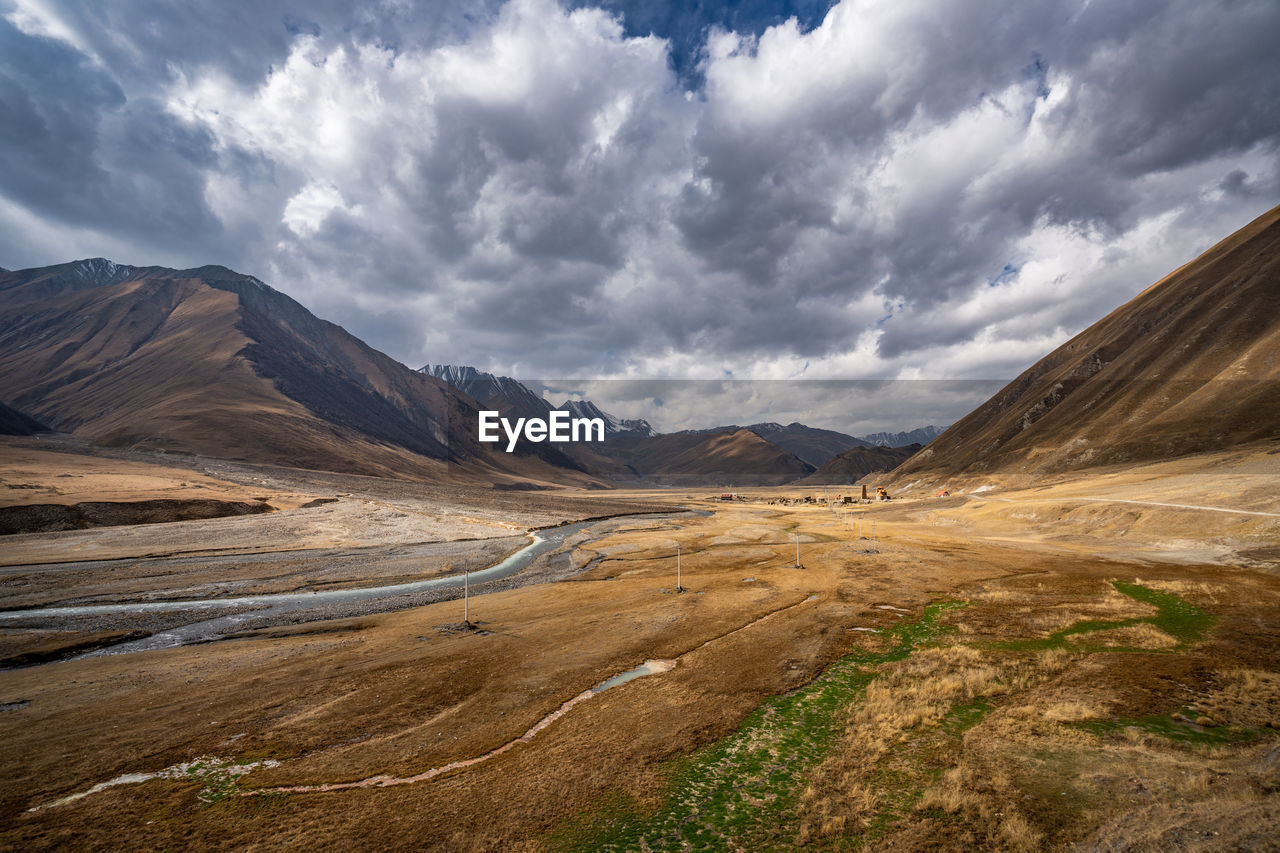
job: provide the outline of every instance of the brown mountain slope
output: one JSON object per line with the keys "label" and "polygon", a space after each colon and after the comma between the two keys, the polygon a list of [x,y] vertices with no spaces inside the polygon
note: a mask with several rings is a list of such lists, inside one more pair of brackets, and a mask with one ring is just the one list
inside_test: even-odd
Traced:
{"label": "brown mountain slope", "polygon": [[[654,436],[638,436],[620,435],[609,438],[599,449],[602,454],[616,461],[637,479],[671,485],[776,485],[789,482],[812,471],[811,465],[746,429],[740,429],[733,432],[710,433],[677,433]],[[623,474],[611,473],[615,479],[623,479]]]}
{"label": "brown mountain slope", "polygon": [[901,447],[855,447],[832,458],[807,477],[797,480],[797,484],[818,485],[852,484],[871,473],[889,472],[921,449],[921,444],[913,444]]}
{"label": "brown mountain slope", "polygon": [[72,431],[102,445],[140,446],[257,462],[362,474],[447,478],[586,480],[582,474],[553,467],[536,458],[494,453],[476,440],[476,403],[446,384],[405,367],[250,276],[215,266],[183,271],[120,266],[99,259],[0,275],[0,398],[63,431]]}
{"label": "brown mountain slope", "polygon": [[1163,279],[1050,354],[892,473],[897,484],[914,479],[994,474],[1025,480],[1096,466],[1166,458],[1231,447],[1280,435],[1280,208],[1274,209]]}

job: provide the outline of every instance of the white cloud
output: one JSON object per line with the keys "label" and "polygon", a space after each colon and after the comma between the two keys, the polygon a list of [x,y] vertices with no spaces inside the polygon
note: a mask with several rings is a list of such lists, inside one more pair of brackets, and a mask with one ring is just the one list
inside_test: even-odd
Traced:
{"label": "white cloud", "polygon": [[313,181],[305,186],[286,203],[281,221],[298,236],[305,238],[315,233],[333,211],[343,210],[351,215],[359,216],[360,212],[359,207],[350,208],[345,204],[342,195],[333,184],[323,184]]}
{"label": "white cloud", "polygon": [[[173,186],[196,187],[200,197],[171,199],[175,209],[202,212],[209,238],[190,246],[188,264],[223,262],[260,276],[410,364],[451,361],[523,376],[765,378],[1006,377],[1268,207],[1280,192],[1280,114],[1280,62],[1265,35],[1280,26],[1280,8],[1270,2],[956,2],[843,0],[810,32],[791,21],[754,34],[713,31],[707,37],[700,89],[688,92],[672,71],[665,40],[627,37],[618,20],[597,8],[566,10],[550,0],[513,0],[490,14],[441,13],[439,27],[416,27],[394,3],[362,17],[320,7],[285,37],[270,28],[245,29],[252,48],[225,61],[184,40],[155,75],[159,36],[108,16],[98,29],[32,0],[23,0],[7,18],[23,32],[59,39],[100,60],[119,85],[91,104],[76,152],[97,143],[68,198],[101,173],[111,177],[94,202],[40,214],[42,244],[102,245],[108,233],[144,263],[176,250],[151,220],[111,216],[111,204],[143,211],[156,189],[128,134],[127,111],[150,103],[188,136]],[[19,173],[0,189],[11,208],[36,211],[51,195],[46,185],[23,189]]]}
{"label": "white cloud", "polygon": [[42,0],[11,0],[11,8],[3,17],[25,34],[62,41],[72,46],[79,52],[91,58],[96,62],[101,61],[86,41],[79,34],[76,29],[59,15],[55,6]]}

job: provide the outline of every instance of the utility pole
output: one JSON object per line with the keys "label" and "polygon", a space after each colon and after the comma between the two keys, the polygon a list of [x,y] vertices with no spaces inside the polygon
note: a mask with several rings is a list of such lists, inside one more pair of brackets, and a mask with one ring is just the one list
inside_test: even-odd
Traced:
{"label": "utility pole", "polygon": [[470,627],[468,606],[469,588],[469,570],[464,570],[464,627]]}
{"label": "utility pole", "polygon": [[679,542],[677,542],[677,583],[676,592],[679,593],[684,591],[681,583],[681,546]]}
{"label": "utility pole", "polygon": [[796,551],[796,557],[795,564],[794,568],[801,569],[800,556],[800,545],[799,534],[795,532],[794,537],[795,535]]}

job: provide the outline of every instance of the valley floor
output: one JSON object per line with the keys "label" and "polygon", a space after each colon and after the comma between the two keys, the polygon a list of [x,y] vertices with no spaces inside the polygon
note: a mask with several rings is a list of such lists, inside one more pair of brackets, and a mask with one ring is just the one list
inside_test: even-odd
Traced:
{"label": "valley floor", "polygon": [[[1035,508],[987,495],[839,508],[769,504],[784,488],[751,490],[741,502],[712,501],[707,490],[520,496],[473,517],[516,525],[488,537],[503,542],[535,524],[523,498],[549,523],[637,509],[696,507],[710,514],[616,520],[546,556],[567,568],[557,579],[473,596],[468,629],[456,600],[346,618],[278,625],[201,645],[25,666],[0,673],[0,844],[14,849],[111,848],[763,849],[805,845],[821,849],[1268,849],[1280,829],[1280,576],[1266,554],[1280,542],[1269,505],[1242,521],[1160,515],[1185,509],[1129,504],[1091,517],[1064,501]],[[173,595],[213,577],[168,578],[91,566],[70,572],[75,589],[60,589],[51,570],[22,592],[28,604]],[[370,583],[360,572],[325,576],[334,545],[326,540],[299,573],[256,577],[246,562],[239,580],[265,588],[328,580]],[[384,500],[398,485],[352,483],[344,500]],[[105,530],[63,533],[76,543],[128,548]],[[1144,500],[1132,482],[1122,494],[1082,492],[1085,497]],[[306,509],[274,514],[314,531]],[[198,522],[229,531],[258,518]],[[654,661],[625,684],[608,680]]]}

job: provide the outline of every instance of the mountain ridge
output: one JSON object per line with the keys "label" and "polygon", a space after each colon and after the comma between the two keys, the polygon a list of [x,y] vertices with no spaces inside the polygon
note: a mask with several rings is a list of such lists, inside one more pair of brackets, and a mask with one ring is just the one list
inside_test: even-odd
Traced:
{"label": "mountain ridge", "polygon": [[1149,287],[1041,359],[892,473],[897,482],[997,475],[1022,480],[1041,480],[1101,466],[1170,458],[1233,447],[1280,437],[1280,220],[1277,206]]}
{"label": "mountain ridge", "polygon": [[414,372],[257,279],[214,264],[186,270],[116,264],[103,258],[0,274],[0,396],[59,430],[76,432],[98,444],[141,447],[308,468],[390,476],[511,480],[528,476],[587,482],[581,473],[543,462],[496,456],[475,439],[476,403],[444,382]]}
{"label": "mountain ridge", "polygon": [[943,433],[946,429],[933,425],[925,426],[905,431],[893,432],[877,432],[858,437],[871,446],[900,447],[916,443],[926,445]]}
{"label": "mountain ridge", "polygon": [[633,432],[649,435],[657,434],[646,420],[640,419],[622,419],[603,411],[589,400],[568,400],[559,406],[554,406],[522,382],[511,377],[501,376],[470,366],[447,364],[427,364],[418,371],[442,380],[465,392],[481,403],[505,417],[511,416],[545,418],[554,409],[567,411],[575,417],[601,418],[604,422],[606,435]]}

